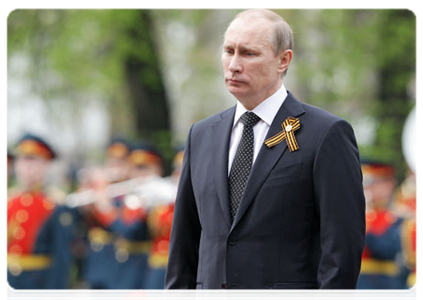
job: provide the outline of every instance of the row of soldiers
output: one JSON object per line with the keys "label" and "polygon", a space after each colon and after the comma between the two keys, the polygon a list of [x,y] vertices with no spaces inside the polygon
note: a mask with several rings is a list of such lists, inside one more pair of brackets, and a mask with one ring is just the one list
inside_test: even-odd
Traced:
{"label": "row of soldiers", "polygon": [[[25,135],[18,143],[14,157],[8,155],[8,166],[13,166],[15,177],[21,189],[17,191],[9,190],[8,213],[7,217],[8,281],[11,287],[19,289],[51,289],[74,288],[113,289],[163,289],[168,255],[169,240],[177,183],[181,172],[183,151],[178,151],[175,157],[172,176],[163,180],[163,160],[155,148],[144,143],[130,144],[122,139],[113,140],[108,147],[105,164],[100,168],[88,168],[80,171],[78,192],[61,198],[57,192],[43,185],[50,162],[56,158],[56,152],[41,138],[33,135]],[[397,185],[395,169],[392,165],[376,161],[362,160],[364,190],[366,199],[366,244],[363,254],[361,271],[357,286],[360,289],[403,289],[414,286],[416,271],[416,197],[415,174],[410,171],[405,181]]]}
{"label": "row of soldiers", "polygon": [[392,165],[373,160],[362,160],[363,182],[366,204],[366,230],[365,247],[362,257],[361,270],[357,285],[357,289],[405,289],[414,286],[416,279],[416,182],[415,173],[410,170],[407,175],[405,180],[398,186],[396,178],[396,170]]}
{"label": "row of soldiers", "polygon": [[15,177],[18,188],[12,187],[8,188],[7,237],[7,264],[9,285],[16,289],[53,289],[76,288],[109,289],[163,289],[168,253],[170,230],[177,184],[182,166],[183,150],[179,150],[174,158],[172,175],[163,179],[163,160],[157,149],[143,142],[129,144],[125,139],[114,139],[107,148],[106,160],[103,166],[86,168],[79,171],[79,184],[76,192],[65,196],[56,189],[46,186],[45,181],[51,162],[58,156],[51,146],[39,136],[27,134],[19,140],[15,152],[8,154],[8,174]]}

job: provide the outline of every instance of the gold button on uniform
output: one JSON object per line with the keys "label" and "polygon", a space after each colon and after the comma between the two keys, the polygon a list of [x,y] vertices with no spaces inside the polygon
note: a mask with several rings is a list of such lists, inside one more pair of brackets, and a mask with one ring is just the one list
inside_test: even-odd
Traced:
{"label": "gold button on uniform", "polygon": [[72,224],[73,220],[73,219],[72,215],[68,212],[65,212],[61,214],[59,218],[61,226],[68,226]]}
{"label": "gold button on uniform", "polygon": [[18,211],[17,212],[15,216],[16,220],[20,223],[23,223],[27,221],[29,217],[29,215],[27,211],[23,209],[22,209]]}
{"label": "gold button on uniform", "polygon": [[18,240],[20,240],[24,238],[26,234],[25,230],[21,227],[16,227],[13,232],[13,237]]}
{"label": "gold button on uniform", "polygon": [[25,194],[23,195],[22,195],[20,200],[22,204],[22,205],[27,207],[31,205],[32,204],[34,200],[32,195],[30,194]]}

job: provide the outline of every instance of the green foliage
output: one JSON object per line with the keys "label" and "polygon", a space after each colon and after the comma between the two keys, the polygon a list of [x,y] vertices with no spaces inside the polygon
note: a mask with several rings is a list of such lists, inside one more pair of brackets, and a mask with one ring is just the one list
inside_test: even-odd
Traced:
{"label": "green foliage", "polygon": [[[125,80],[124,76],[123,61],[129,56],[147,63],[153,63],[151,49],[144,39],[134,39],[132,32],[143,35],[149,30],[140,20],[136,10],[16,10],[9,15],[8,26],[8,45],[9,55],[19,52],[29,54],[39,61],[34,67],[34,71],[51,67],[62,79],[61,85],[63,89],[93,90],[100,91],[109,98],[118,98],[122,91],[122,84]],[[157,85],[158,79],[156,75],[146,71],[140,79],[147,81],[149,85],[153,86]]]}
{"label": "green foliage", "polygon": [[[197,100],[186,108],[192,110],[193,122],[225,108],[210,105],[219,95],[212,84],[221,74],[221,69],[215,60],[226,24],[240,10],[162,10],[146,11],[121,9],[117,10],[15,10],[8,17],[8,57],[18,54],[29,55],[32,59],[31,69],[27,75],[33,83],[34,90],[44,93],[46,100],[60,96],[67,95],[80,105],[79,95],[95,94],[111,103],[114,130],[132,131],[134,127],[131,109],[126,107],[130,104],[124,65],[132,61],[143,63],[147,67],[137,74],[139,81],[152,90],[160,90],[160,74],[166,74],[169,66],[156,63],[154,46],[163,54],[175,52],[175,57],[184,57],[184,67],[191,78],[180,82],[179,88],[191,99]],[[300,99],[331,111],[352,122],[363,115],[373,117],[377,125],[374,143],[364,144],[359,141],[362,156],[370,156],[394,163],[400,171],[399,179],[403,176],[406,168],[401,149],[401,137],[404,121],[415,102],[412,85],[415,79],[416,45],[416,17],[411,11],[405,10],[275,10],[291,24],[295,38],[294,58],[287,77],[292,83],[289,87]],[[176,25],[181,26],[192,41],[181,41],[182,48],[186,53],[179,53],[166,42],[152,46],[148,41],[149,36],[158,34],[151,26],[148,17],[162,28],[162,33]],[[166,132],[151,135],[170,153],[171,134]],[[172,59],[168,64],[180,63]],[[52,77],[56,80],[44,80]]]}
{"label": "green foliage", "polygon": [[[407,167],[402,155],[401,142],[402,130],[406,116],[413,107],[415,99],[410,87],[415,77],[415,62],[416,20],[412,12],[405,10],[312,10],[308,11],[295,11],[292,16],[297,39],[294,60],[297,78],[304,98],[313,104],[327,109],[353,122],[355,116],[368,115],[374,118],[377,124],[375,141],[370,145],[361,145],[360,140],[361,155],[378,159],[394,164],[398,170],[398,179],[402,180]],[[304,21],[295,23],[295,19]]]}

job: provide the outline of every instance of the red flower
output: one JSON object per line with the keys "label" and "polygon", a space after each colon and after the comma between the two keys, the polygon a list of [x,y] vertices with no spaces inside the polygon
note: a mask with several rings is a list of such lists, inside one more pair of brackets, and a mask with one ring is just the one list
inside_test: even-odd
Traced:
{"label": "red flower", "polygon": [[148,294],[142,290],[137,291],[139,292],[134,292],[127,294],[123,300],[148,300]]}

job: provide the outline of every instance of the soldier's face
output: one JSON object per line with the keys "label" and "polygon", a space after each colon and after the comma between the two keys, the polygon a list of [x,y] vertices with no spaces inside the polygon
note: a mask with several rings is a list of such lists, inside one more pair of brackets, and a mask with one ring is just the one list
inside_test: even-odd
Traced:
{"label": "soldier's face", "polygon": [[47,174],[50,163],[51,162],[43,158],[32,156],[23,156],[17,158],[15,165],[15,171],[16,177],[18,182],[25,187],[30,188],[39,185],[43,183]]}
{"label": "soldier's face", "polygon": [[395,189],[396,183],[394,178],[386,178],[382,179],[377,179],[372,183],[364,187],[364,190],[366,197],[367,204],[372,207],[385,207],[389,202],[393,194]]}
{"label": "soldier's face", "polygon": [[131,169],[130,177],[133,178],[144,178],[152,176],[157,176],[161,177],[163,172],[163,168],[160,165],[156,164],[144,164],[146,165],[138,166],[134,166],[132,170]]}
{"label": "soldier's face", "polygon": [[127,158],[108,158],[105,165],[105,171],[107,174],[108,180],[111,182],[116,182],[123,181],[128,179],[128,174],[130,166],[126,159]]}
{"label": "soldier's face", "polygon": [[280,67],[280,56],[275,54],[271,41],[271,35],[273,27],[272,23],[262,18],[240,18],[233,21],[226,32],[223,46],[222,61],[224,72],[225,83],[229,91],[240,101],[252,99],[264,100],[276,91],[281,81],[281,75],[283,71]]}

